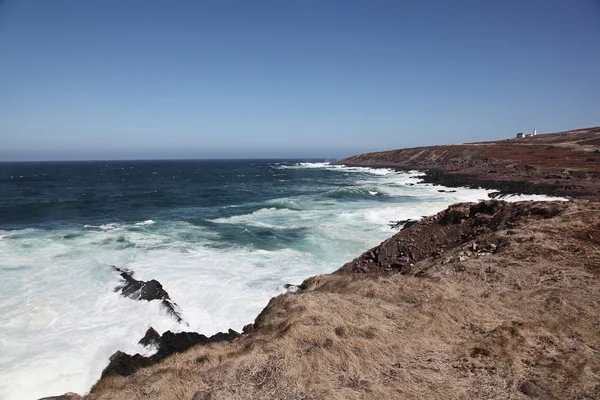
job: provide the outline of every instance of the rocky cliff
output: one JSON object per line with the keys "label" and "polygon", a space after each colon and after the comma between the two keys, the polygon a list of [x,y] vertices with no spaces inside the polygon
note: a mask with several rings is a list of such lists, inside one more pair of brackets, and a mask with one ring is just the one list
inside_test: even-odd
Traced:
{"label": "rocky cliff", "polygon": [[341,160],[337,163],[351,166],[386,167],[408,170],[412,169],[428,171],[425,177],[426,182],[438,183],[450,186],[481,186],[496,189],[504,193],[538,193],[565,196],[585,197],[596,200],[600,199],[600,127],[549,134],[538,135],[533,137],[508,139],[499,141],[413,148],[363,154]]}
{"label": "rocky cliff", "polygon": [[589,201],[509,203],[492,200],[481,203],[456,204],[403,230],[332,274],[307,279],[298,291],[273,298],[257,318],[252,331],[228,341],[200,344],[127,376],[105,376],[94,387],[86,399],[473,399],[600,399],[600,205]]}

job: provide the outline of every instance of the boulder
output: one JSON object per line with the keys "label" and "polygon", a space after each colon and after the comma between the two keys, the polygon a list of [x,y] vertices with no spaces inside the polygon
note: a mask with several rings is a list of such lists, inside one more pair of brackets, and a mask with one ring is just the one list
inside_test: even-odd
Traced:
{"label": "boulder", "polygon": [[154,328],[150,327],[146,332],[144,336],[138,343],[144,346],[149,347],[159,347],[161,343],[161,336]]}
{"label": "boulder", "polygon": [[152,301],[156,300],[160,301],[169,314],[173,316],[178,322],[182,322],[182,321],[178,307],[171,299],[169,295],[158,280],[140,281],[133,278],[133,273],[117,267],[113,266],[116,271],[120,273],[121,277],[125,280],[125,285],[115,290],[120,291],[123,296],[138,300]]}
{"label": "boulder", "polygon": [[148,357],[143,356],[139,354],[136,354],[132,356],[121,351],[117,351],[110,357],[108,366],[102,372],[101,378],[112,375],[118,375],[127,376],[132,374],[139,369],[153,365],[155,361]]}
{"label": "boulder", "polygon": [[242,331],[244,334],[248,334],[253,332],[255,331],[255,327],[253,323],[252,323],[245,325],[242,330]]}

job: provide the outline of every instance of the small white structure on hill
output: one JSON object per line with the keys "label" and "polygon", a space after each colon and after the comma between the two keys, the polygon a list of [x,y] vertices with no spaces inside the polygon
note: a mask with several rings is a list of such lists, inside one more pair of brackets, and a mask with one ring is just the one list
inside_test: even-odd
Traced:
{"label": "small white structure on hill", "polygon": [[516,134],[516,138],[522,138],[524,137],[524,133],[520,132]]}
{"label": "small white structure on hill", "polygon": [[536,136],[537,134],[537,132],[535,128],[533,130],[533,134],[531,135]]}

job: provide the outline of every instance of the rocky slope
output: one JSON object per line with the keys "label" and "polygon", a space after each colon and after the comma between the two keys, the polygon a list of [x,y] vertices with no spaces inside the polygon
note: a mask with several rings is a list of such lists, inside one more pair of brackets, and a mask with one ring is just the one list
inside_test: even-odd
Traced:
{"label": "rocky slope", "polygon": [[600,200],[600,127],[550,134],[546,134],[525,138],[475,143],[411,148],[358,155],[337,162],[349,166],[388,167],[400,169],[427,170],[425,181],[452,186],[480,186],[494,188],[505,193],[538,193],[562,196],[574,196]]}
{"label": "rocky slope", "polygon": [[112,375],[103,377],[85,398],[92,399],[416,399],[600,399],[600,203],[584,201],[508,203],[492,200],[482,203],[458,204],[408,227],[332,274],[307,279],[298,291],[273,298],[246,333],[231,340],[196,345],[128,376]]}

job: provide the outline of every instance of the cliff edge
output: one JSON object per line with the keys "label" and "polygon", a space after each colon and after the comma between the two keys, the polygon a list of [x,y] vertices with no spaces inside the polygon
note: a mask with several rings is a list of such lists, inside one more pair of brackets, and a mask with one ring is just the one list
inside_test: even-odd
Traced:
{"label": "cliff edge", "polygon": [[458,203],[401,231],[332,274],[306,279],[298,291],[273,298],[256,320],[252,330],[233,340],[199,345],[127,376],[112,375],[102,378],[85,398],[90,400],[111,399],[386,399],[600,399],[600,203],[586,201],[509,203],[493,200],[480,203]]}

